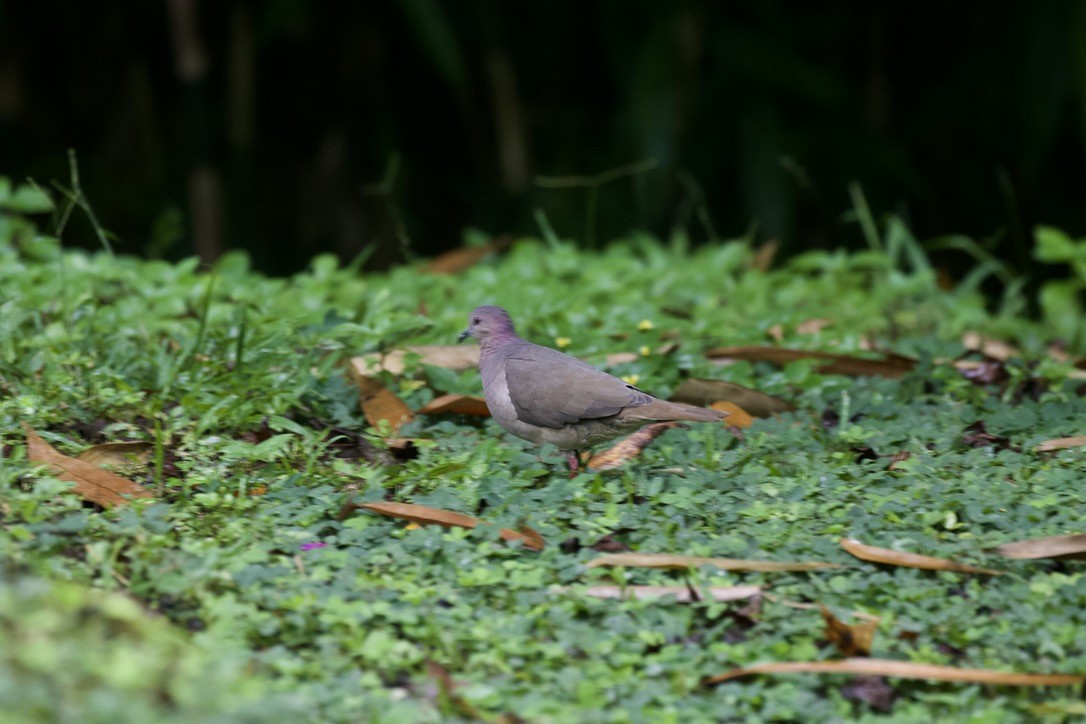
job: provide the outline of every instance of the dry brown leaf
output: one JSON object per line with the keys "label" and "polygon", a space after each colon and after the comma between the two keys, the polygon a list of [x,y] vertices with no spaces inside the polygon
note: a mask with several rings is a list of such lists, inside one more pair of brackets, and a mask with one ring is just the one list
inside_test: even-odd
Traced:
{"label": "dry brown leaf", "polygon": [[[822,608],[822,604],[795,601],[779,597],[773,594],[765,593],[765,598],[773,603],[777,603],[789,607],[804,610],[813,610]],[[853,617],[866,621],[881,622],[881,618],[877,616],[861,611],[856,610],[847,611]]]}
{"label": "dry brown leaf", "polygon": [[770,326],[766,331],[766,336],[767,336],[774,341],[780,343],[784,337],[783,327],[780,323]]}
{"label": "dry brown leaf", "polygon": [[406,368],[405,360],[408,354],[419,355],[419,363],[459,371],[478,366],[480,351],[479,345],[471,345],[416,345],[390,351],[386,353],[374,353],[352,358],[350,363],[362,374],[369,375],[382,371],[386,371],[396,376],[402,375]]}
{"label": "dry brown leaf", "polygon": [[436,414],[449,413],[482,416],[490,416],[490,412],[484,399],[479,397],[457,394],[450,394],[437,397],[425,406],[417,411],[420,414]]}
{"label": "dry brown leaf", "polygon": [[799,562],[788,562],[702,557],[670,554],[638,553],[633,552],[611,554],[598,557],[585,564],[589,568],[605,566],[616,566],[683,569],[708,565],[725,570],[771,572],[806,571],[829,568],[840,568],[838,564],[817,561]]}
{"label": "dry brown leaf", "polygon": [[700,406],[718,402],[731,402],[740,407],[747,413],[756,417],[767,417],[777,414],[794,410],[795,406],[784,400],[732,383],[721,380],[714,380],[690,378],[684,380],[668,399]]}
{"label": "dry brown leaf", "polygon": [[711,404],[709,408],[723,412],[728,413],[728,417],[723,421],[726,426],[746,429],[753,423],[754,418],[739,406],[734,403],[725,401],[719,401]]}
{"label": "dry brown leaf", "polygon": [[609,448],[591,456],[587,463],[587,468],[598,471],[618,468],[629,460],[638,456],[650,442],[667,429],[678,426],[677,422],[659,422],[646,425]]}
{"label": "dry brown leaf", "polygon": [[86,461],[63,455],[43,439],[28,425],[23,424],[27,439],[28,459],[32,462],[46,464],[57,478],[75,483],[73,490],[85,499],[104,507],[128,503],[132,498],[151,498],[153,494],[144,487]]}
{"label": "dry brown leaf", "polygon": [[1086,558],[1086,534],[1070,534],[1011,542],[994,547],[993,551],[1003,556],[1018,559],[1061,558]]}
{"label": "dry brown leaf", "polygon": [[[361,504],[354,503],[348,504],[356,509],[365,509],[382,515],[409,520],[422,525],[435,524],[447,527],[460,527],[473,529],[482,522],[478,519],[464,514],[412,504],[381,501]],[[544,549],[545,543],[538,532],[524,526],[519,532],[508,529],[500,529],[499,534],[502,539],[509,541],[519,541],[527,548],[538,551]]]}
{"label": "dry brown leaf", "polygon": [[862,658],[850,658],[839,661],[775,662],[734,669],[723,674],[706,678],[702,683],[706,685],[713,685],[739,677],[758,674],[789,673],[833,673],[884,676],[919,680],[948,681],[1011,686],[1041,686],[1078,685],[1086,682],[1086,676],[1066,674],[1040,674],[1005,672],[983,669],[974,669],[882,659]]}
{"label": "dry brown leaf", "polygon": [[360,390],[360,401],[363,412],[368,424],[377,427],[382,420],[387,420],[394,432],[413,419],[413,414],[408,406],[398,397],[375,379],[362,372],[355,362],[358,358],[354,358],[348,368],[354,382]]}
{"label": "dry brown leaf", "polygon": [[509,237],[502,236],[487,244],[477,246],[463,247],[443,253],[429,262],[426,267],[427,271],[437,274],[455,274],[465,270],[475,265],[491,254],[502,250],[509,246],[511,241]]}
{"label": "dry brown leaf", "polygon": [[973,573],[993,575],[1002,575],[1005,571],[975,567],[945,559],[898,551],[867,545],[853,539],[841,539],[840,544],[845,551],[862,560],[890,565],[930,570],[941,570],[965,573]]}
{"label": "dry brown leaf", "polygon": [[868,620],[858,624],[847,624],[838,619],[826,606],[820,606],[820,610],[826,626],[825,634],[828,641],[833,644],[840,654],[848,657],[869,655],[878,625],[878,620]]}
{"label": "dry brown leaf", "polygon": [[912,457],[912,453],[908,451],[899,451],[890,456],[890,462],[887,467],[887,471],[894,471],[901,467],[900,463],[907,461]]}
{"label": "dry brown leaf", "polygon": [[463,718],[470,721],[484,721],[477,710],[463,697],[458,693],[459,683],[454,680],[446,668],[431,660],[427,660],[425,663],[428,676],[434,681],[438,689],[438,698],[442,709],[449,709],[459,718]]}
{"label": "dry brown leaf", "polygon": [[800,350],[767,346],[740,346],[713,349],[706,352],[706,356],[711,359],[725,361],[760,361],[780,365],[807,358],[825,362],[818,367],[819,372],[827,374],[839,374],[851,376],[866,376],[870,375],[897,378],[912,370],[916,364],[916,360],[905,356],[885,353],[881,359],[864,358],[848,355],[809,350]]}
{"label": "dry brown leaf", "polygon": [[704,587],[693,591],[687,586],[665,586],[633,585],[629,586],[601,585],[581,589],[562,587],[553,589],[562,592],[580,592],[587,596],[604,599],[639,600],[653,599],[668,596],[674,596],[676,601],[682,603],[703,600],[722,602],[747,599],[760,595],[763,588],[755,586]]}
{"label": "dry brown leaf", "polygon": [[1086,445],[1086,435],[1075,436],[1053,439],[1045,441],[1035,446],[1034,451],[1039,452],[1045,452],[1082,446]]}
{"label": "dry brown leaf", "polygon": [[803,321],[796,328],[797,333],[807,335],[816,334],[826,327],[832,325],[832,320],[821,318],[814,318]]}
{"label": "dry brown leaf", "polygon": [[607,367],[612,367],[637,361],[641,355],[631,352],[619,352],[617,353],[608,354],[605,359]]}
{"label": "dry brown leaf", "polygon": [[962,344],[965,349],[981,353],[985,356],[1000,361],[1005,361],[1013,357],[1021,357],[1021,352],[1013,346],[1005,342],[988,338],[976,332],[969,331],[963,334]]}
{"label": "dry brown leaf", "polygon": [[762,244],[755,252],[750,265],[752,269],[763,272],[768,271],[771,266],[780,245],[779,241],[772,239]]}
{"label": "dry brown leaf", "polygon": [[76,458],[98,466],[107,465],[117,465],[133,461],[147,462],[154,447],[153,443],[145,441],[134,441],[130,442],[112,442],[95,445],[82,451]]}
{"label": "dry brown leaf", "polygon": [[[631,363],[644,358],[642,354],[631,352],[619,352],[608,354],[605,359],[606,365],[612,367],[622,364]],[[656,348],[653,352],[654,355],[665,356],[671,354],[681,346],[678,342],[673,341],[664,344]]]}

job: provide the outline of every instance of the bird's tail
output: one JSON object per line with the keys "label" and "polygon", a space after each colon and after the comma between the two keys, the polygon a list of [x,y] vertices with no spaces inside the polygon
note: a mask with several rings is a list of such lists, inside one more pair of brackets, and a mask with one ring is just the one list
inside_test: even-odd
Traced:
{"label": "bird's tail", "polygon": [[654,400],[649,404],[625,410],[626,416],[655,421],[687,421],[710,422],[720,421],[727,417],[729,413],[712,409],[694,406],[683,403],[671,402],[663,400]]}

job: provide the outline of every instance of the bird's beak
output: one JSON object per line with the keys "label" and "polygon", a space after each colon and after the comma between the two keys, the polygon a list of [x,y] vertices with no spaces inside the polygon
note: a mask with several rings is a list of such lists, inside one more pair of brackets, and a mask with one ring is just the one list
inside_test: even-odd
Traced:
{"label": "bird's beak", "polygon": [[471,333],[469,329],[461,332],[457,339],[457,343],[461,343],[470,337]]}

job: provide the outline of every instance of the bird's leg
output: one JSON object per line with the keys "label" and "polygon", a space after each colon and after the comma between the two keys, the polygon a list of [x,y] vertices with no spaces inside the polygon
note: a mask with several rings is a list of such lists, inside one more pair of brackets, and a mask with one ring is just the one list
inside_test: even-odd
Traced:
{"label": "bird's leg", "polygon": [[580,455],[579,451],[571,451],[567,453],[567,460],[571,478],[577,474],[580,463]]}

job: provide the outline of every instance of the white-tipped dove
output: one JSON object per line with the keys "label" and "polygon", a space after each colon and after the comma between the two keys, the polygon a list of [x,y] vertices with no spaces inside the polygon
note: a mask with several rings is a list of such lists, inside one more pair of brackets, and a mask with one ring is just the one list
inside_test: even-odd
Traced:
{"label": "white-tipped dove", "polygon": [[649,423],[664,421],[694,421],[709,422],[723,420],[727,413],[659,399],[572,356],[528,342],[517,335],[510,317],[502,307],[481,305],[471,313],[468,327],[459,337],[460,341],[472,336],[479,341],[481,349],[479,365],[486,402],[494,419],[508,432],[537,444],[552,443],[567,455],[571,471],[578,469],[578,452],[598,443],[629,433]]}

